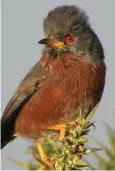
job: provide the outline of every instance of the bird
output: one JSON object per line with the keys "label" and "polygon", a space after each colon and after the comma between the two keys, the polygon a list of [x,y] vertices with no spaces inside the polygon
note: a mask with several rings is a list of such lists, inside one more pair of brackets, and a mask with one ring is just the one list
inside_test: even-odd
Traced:
{"label": "bird", "polygon": [[[7,105],[3,113],[1,120],[1,148],[5,147],[6,145],[17,137],[27,137],[33,139],[37,139],[42,136],[45,131],[54,131],[59,132],[59,139],[61,140],[64,138],[66,130],[64,124],[66,122],[73,124],[75,119],[79,116],[79,108],[81,109],[81,113],[85,119],[92,110],[100,101],[102,97],[104,89],[106,74],[106,65],[104,61],[105,57],[103,47],[99,38],[93,29],[90,23],[89,18],[86,12],[78,6],[74,5],[64,5],[62,6],[58,6],[53,9],[51,9],[43,21],[44,38],[38,42],[43,48],[40,59],[27,74],[21,82],[14,93],[11,99]],[[42,148],[40,144],[38,145],[39,151]],[[42,149],[40,153],[43,153]]]}

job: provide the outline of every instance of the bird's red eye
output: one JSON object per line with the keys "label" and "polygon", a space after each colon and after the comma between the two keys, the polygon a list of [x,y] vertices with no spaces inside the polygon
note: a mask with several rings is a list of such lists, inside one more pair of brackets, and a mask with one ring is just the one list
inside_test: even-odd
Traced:
{"label": "bird's red eye", "polygon": [[67,44],[71,44],[75,41],[75,37],[72,33],[72,35],[70,35],[66,37],[65,36],[64,42]]}

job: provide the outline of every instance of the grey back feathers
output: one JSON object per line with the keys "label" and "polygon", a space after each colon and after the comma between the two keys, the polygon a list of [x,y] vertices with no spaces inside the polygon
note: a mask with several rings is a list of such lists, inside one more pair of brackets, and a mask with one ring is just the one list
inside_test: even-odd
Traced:
{"label": "grey back feathers", "polygon": [[88,21],[88,17],[86,13],[77,6],[71,5],[63,5],[65,6],[61,6],[57,7],[49,12],[47,16],[44,20],[44,29],[45,35],[49,37],[52,36],[56,37],[57,36],[65,36],[70,33],[74,32],[74,30],[79,29],[79,31],[82,31],[82,28],[87,25],[87,26],[89,25]]}

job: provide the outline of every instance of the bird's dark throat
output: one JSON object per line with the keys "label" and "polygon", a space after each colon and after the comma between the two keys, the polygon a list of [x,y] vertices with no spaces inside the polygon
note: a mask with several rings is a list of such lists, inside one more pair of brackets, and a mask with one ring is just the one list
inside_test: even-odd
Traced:
{"label": "bird's dark throat", "polygon": [[44,55],[49,56],[53,59],[54,59],[64,54],[65,52],[65,50],[63,49],[52,48],[47,46],[43,49],[43,54],[46,54]]}

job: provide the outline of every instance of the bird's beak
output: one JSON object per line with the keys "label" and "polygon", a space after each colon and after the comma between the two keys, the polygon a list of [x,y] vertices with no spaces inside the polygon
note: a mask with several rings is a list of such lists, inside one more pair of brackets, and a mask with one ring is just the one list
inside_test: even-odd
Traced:
{"label": "bird's beak", "polygon": [[50,38],[46,38],[41,40],[37,43],[44,44],[45,44],[49,46],[59,48],[63,48],[64,46],[64,42],[58,40],[48,39]]}
{"label": "bird's beak", "polygon": [[42,39],[37,43],[42,44],[48,44],[48,43],[50,39],[46,38],[44,39]]}

